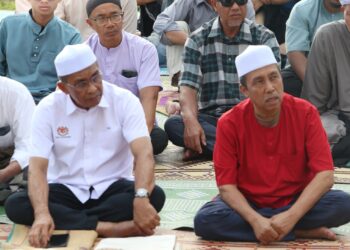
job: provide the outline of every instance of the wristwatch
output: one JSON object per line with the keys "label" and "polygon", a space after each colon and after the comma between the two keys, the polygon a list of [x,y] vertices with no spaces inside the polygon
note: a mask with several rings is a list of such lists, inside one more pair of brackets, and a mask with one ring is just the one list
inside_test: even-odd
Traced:
{"label": "wristwatch", "polygon": [[149,193],[148,193],[147,189],[143,188],[138,188],[137,190],[136,188],[135,194],[135,198],[147,198],[149,197]]}

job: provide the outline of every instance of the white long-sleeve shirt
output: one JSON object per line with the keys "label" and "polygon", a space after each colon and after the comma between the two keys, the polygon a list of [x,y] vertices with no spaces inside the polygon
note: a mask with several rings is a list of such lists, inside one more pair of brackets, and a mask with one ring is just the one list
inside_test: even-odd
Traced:
{"label": "white long-sleeve shirt", "polygon": [[10,126],[10,130],[7,134],[0,136],[0,150],[14,145],[15,149],[11,161],[17,161],[22,169],[28,165],[29,157],[30,129],[31,119],[35,106],[34,101],[30,93],[26,87],[20,83],[11,79],[4,77],[0,77],[0,128],[7,126]]}

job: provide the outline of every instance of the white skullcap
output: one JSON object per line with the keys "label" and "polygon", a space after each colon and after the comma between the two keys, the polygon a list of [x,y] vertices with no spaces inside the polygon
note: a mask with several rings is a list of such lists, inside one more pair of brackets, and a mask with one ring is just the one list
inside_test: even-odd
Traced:
{"label": "white skullcap", "polygon": [[62,51],[57,55],[54,61],[55,66],[56,70],[58,76],[66,76],[80,71],[90,66],[96,62],[96,57],[91,49],[88,45],[84,44],[77,44],[73,45],[66,45]]}
{"label": "white skullcap", "polygon": [[241,77],[245,75],[250,72],[268,65],[275,64],[277,64],[277,62],[271,48],[265,45],[249,45],[248,48],[244,50],[241,54],[237,56],[235,62],[237,70],[238,76]]}
{"label": "white skullcap", "polygon": [[340,0],[341,5],[345,5],[350,4],[350,0]]}

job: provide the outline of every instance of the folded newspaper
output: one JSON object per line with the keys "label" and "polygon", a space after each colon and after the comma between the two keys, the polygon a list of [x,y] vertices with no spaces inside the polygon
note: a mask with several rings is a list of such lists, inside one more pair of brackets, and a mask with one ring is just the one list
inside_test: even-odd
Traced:
{"label": "folded newspaper", "polygon": [[176,235],[155,235],[153,236],[139,237],[117,238],[110,238],[102,239],[95,248],[95,250],[153,250],[174,250],[176,241]]}

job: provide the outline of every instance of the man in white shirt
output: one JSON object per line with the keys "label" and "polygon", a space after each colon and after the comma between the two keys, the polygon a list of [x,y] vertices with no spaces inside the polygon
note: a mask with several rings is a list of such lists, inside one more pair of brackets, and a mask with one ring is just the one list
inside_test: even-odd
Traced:
{"label": "man in white shirt", "polygon": [[21,173],[24,168],[28,166],[29,154],[28,156],[29,145],[30,125],[31,119],[35,106],[34,101],[30,93],[26,87],[17,81],[4,77],[0,77],[0,204],[3,204],[6,199],[11,192],[9,188],[9,183],[12,179],[14,177]]}
{"label": "man in white shirt", "polygon": [[160,221],[158,214],[164,204],[165,196],[163,190],[154,184],[154,162],[151,143],[142,107],[137,98],[130,92],[103,81],[96,62],[96,57],[87,44],[65,46],[55,60],[56,71],[60,79],[57,85],[60,90],[51,94],[40,102],[33,116],[32,127],[32,140],[29,169],[28,193],[22,192],[10,196],[5,205],[6,215],[17,224],[32,225],[29,235],[29,243],[35,247],[46,247],[54,228],[66,230],[72,229],[95,230],[101,237],[122,237],[138,235],[151,235]]}

